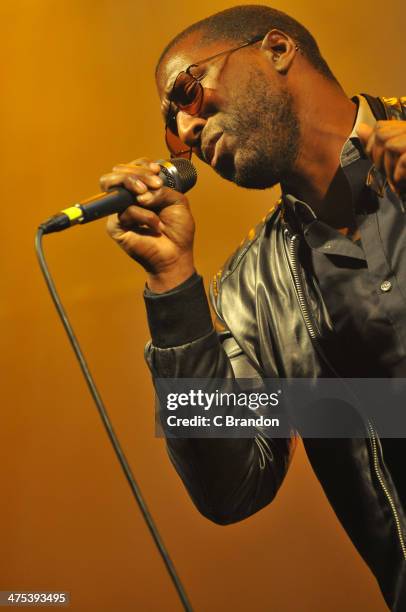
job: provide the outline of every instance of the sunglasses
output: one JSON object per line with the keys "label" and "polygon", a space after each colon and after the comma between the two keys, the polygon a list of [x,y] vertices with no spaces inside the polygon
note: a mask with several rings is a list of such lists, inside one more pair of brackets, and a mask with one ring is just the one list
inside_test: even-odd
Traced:
{"label": "sunglasses", "polygon": [[219,57],[257,43],[263,39],[263,35],[254,38],[234,48],[216,54],[189,66],[186,70],[179,73],[176,78],[169,97],[169,108],[166,116],[165,131],[165,141],[172,158],[177,158],[182,157],[190,160],[192,155],[192,148],[185,148],[185,144],[180,138],[178,133],[176,117],[178,112],[181,111],[193,116],[198,115],[202,107],[204,98],[204,89],[201,82],[205,76],[196,77],[191,74],[191,70],[196,68],[200,65]]}

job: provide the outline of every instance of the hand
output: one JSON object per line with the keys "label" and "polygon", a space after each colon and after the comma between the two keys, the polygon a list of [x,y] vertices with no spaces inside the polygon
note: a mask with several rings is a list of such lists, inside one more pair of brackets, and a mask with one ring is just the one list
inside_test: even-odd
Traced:
{"label": "hand", "polygon": [[109,217],[107,223],[107,231],[125,252],[144,267],[148,274],[148,285],[151,290],[159,293],[170,290],[191,276],[194,271],[193,254],[194,222],[186,196],[168,187],[164,187],[159,175],[160,165],[145,158],[141,158],[127,164],[119,164],[113,168],[112,172],[101,177],[100,184],[103,191],[115,186],[121,185],[136,195],[137,204],[129,206],[124,212]]}
{"label": "hand", "polygon": [[406,190],[406,121],[390,120],[378,121],[373,129],[365,124],[361,124],[358,130],[358,134],[366,152],[373,162],[376,168],[383,173],[386,178],[391,189],[398,195],[404,194]]}

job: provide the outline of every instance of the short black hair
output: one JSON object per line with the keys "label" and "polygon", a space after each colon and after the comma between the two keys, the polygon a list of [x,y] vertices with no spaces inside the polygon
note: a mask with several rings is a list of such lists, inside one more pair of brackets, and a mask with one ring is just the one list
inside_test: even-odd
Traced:
{"label": "short black hair", "polygon": [[241,5],[224,10],[197,22],[189,26],[170,41],[161,54],[157,64],[157,69],[168,52],[179,42],[194,32],[202,32],[202,37],[200,42],[202,45],[216,40],[223,39],[242,43],[260,35],[264,36],[273,28],[279,29],[292,38],[301,50],[304,56],[315,69],[327,78],[336,81],[335,77],[324,59],[314,38],[304,26],[288,15],[276,9],[262,5]]}

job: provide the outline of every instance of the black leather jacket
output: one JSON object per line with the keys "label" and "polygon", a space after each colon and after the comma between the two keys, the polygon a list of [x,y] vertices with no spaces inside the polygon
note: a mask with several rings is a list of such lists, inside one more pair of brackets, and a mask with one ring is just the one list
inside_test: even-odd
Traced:
{"label": "black leather jacket", "polygon": [[[205,336],[182,345],[163,349],[147,344],[146,357],[154,377],[203,378],[273,378],[277,377],[308,378],[334,376],[334,335],[330,318],[315,280],[308,272],[301,255],[300,238],[282,204],[276,207],[233,256],[214,280],[212,287],[212,303],[224,330],[219,333],[213,330]],[[336,514],[362,556],[375,574],[387,604],[394,612],[406,611],[406,521],[403,509],[383,459],[379,438],[371,426],[364,439],[303,439],[304,445],[312,466]],[[256,439],[167,439],[170,457],[198,509],[208,518],[220,524],[226,524],[246,518],[272,501],[286,473],[295,445],[295,439],[270,439],[258,432]],[[376,117],[401,119],[406,100],[367,98]]]}

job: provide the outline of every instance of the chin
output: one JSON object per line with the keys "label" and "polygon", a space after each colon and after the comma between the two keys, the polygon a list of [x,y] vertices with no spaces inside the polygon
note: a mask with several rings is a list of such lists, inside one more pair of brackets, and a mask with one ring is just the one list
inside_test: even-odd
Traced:
{"label": "chin", "polygon": [[274,171],[262,156],[254,154],[248,156],[245,151],[243,155],[236,154],[235,159],[233,182],[237,185],[245,188],[262,190],[273,187],[280,182],[280,177]]}
{"label": "chin", "polygon": [[265,155],[255,151],[249,153],[245,150],[237,150],[236,154],[227,153],[222,156],[215,170],[221,177],[241,187],[249,189],[255,189],[262,190],[273,187],[279,183],[281,179],[280,175],[272,169],[273,164],[269,163]]}
{"label": "chin", "polygon": [[249,189],[264,190],[273,187],[279,183],[279,180],[268,176],[264,176],[252,173],[244,172],[240,174],[236,174],[233,182],[237,185]]}
{"label": "chin", "polygon": [[219,167],[216,171],[221,177],[243,188],[262,190],[273,187],[280,182],[279,178],[273,177],[272,175],[259,172],[257,168],[254,169],[250,168],[231,168]]}

